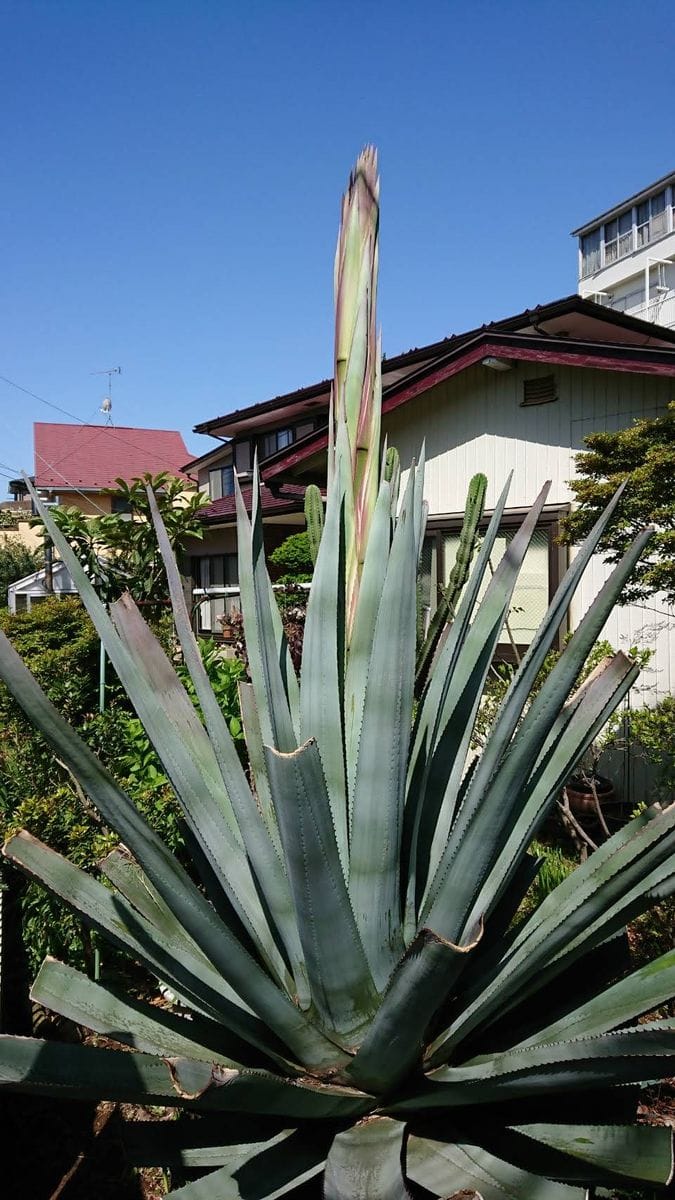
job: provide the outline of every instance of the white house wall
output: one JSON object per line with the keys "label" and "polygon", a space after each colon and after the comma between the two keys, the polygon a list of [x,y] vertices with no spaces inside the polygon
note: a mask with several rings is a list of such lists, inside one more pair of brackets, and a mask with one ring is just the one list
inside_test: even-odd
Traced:
{"label": "white house wall", "polygon": [[[575,475],[574,454],[583,448],[583,438],[589,433],[626,427],[634,418],[658,416],[675,395],[675,379],[593,369],[520,364],[502,373],[479,365],[465,371],[384,417],[383,425],[390,444],[399,448],[404,478],[424,436],[427,461],[425,491],[430,516],[457,515],[463,511],[468,481],[479,470],[488,476],[487,508],[492,508],[510,470],[514,472],[508,503],[509,510],[531,505],[545,479],[553,481],[547,503],[564,505],[572,500],[567,481]],[[643,702],[651,702],[675,689],[675,612],[656,597],[643,606],[620,607],[609,619],[604,634],[615,647],[648,646],[656,652],[651,667],[644,672],[637,689]],[[597,557],[588,569],[570,612],[572,627],[577,624],[610,571]],[[522,408],[523,380],[552,374],[556,376],[559,400],[546,404]]]}

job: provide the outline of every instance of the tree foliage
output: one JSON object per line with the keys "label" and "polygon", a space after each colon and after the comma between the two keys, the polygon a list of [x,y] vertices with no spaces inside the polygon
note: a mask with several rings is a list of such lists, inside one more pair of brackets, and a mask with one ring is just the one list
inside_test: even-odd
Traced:
{"label": "tree foliage", "polygon": [[6,606],[8,597],[8,589],[11,584],[31,574],[40,568],[42,564],[42,555],[40,551],[32,550],[16,536],[10,536],[0,543],[0,607]]}
{"label": "tree foliage", "polygon": [[569,483],[578,507],[563,523],[563,541],[577,543],[587,535],[620,483],[626,480],[626,488],[611,525],[601,540],[600,549],[609,563],[617,563],[642,527],[653,523],[655,531],[639,564],[622,594],[621,603],[643,601],[657,593],[663,593],[669,603],[675,603],[675,400],[664,414],[656,418],[636,420],[630,427],[616,431],[596,433],[585,438],[587,450],[577,455],[575,460],[579,477]]}
{"label": "tree foliage", "polygon": [[[126,591],[153,616],[167,601],[166,577],[149,513],[147,486],[153,491],[175,553],[179,556],[188,539],[201,538],[204,534],[199,514],[207,502],[202,493],[185,491],[185,481],[163,473],[154,476],[147,474],[128,483],[121,479],[116,480],[118,487],[107,492],[127,510],[95,517],[87,516],[75,507],[53,508],[54,517],[102,598],[111,603]],[[45,531],[40,517],[34,520]]]}

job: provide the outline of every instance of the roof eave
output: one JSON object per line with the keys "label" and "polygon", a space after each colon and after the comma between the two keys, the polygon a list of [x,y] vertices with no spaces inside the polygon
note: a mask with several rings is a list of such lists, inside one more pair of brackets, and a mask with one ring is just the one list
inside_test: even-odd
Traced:
{"label": "roof eave", "polygon": [[635,194],[623,200],[571,232],[571,236],[581,236],[591,231],[599,225],[611,219],[627,208],[637,205],[652,195],[675,181],[675,171],[669,173]]}
{"label": "roof eave", "polygon": [[[634,370],[639,373],[675,376],[675,348],[638,346],[627,344],[588,342],[551,336],[500,333],[493,330],[487,331],[417,373],[383,391],[382,411],[384,415],[446,379],[478,363],[490,354],[509,356],[516,360],[541,362],[546,360],[552,364],[623,371]],[[263,477],[269,486],[272,479],[280,480],[283,473],[326,448],[328,435],[325,430],[315,434],[304,446],[291,446],[283,457],[277,456],[263,468]]]}

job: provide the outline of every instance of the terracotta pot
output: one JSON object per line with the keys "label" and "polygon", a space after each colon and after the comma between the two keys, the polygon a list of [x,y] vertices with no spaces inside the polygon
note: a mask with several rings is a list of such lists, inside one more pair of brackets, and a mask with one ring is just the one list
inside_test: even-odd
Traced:
{"label": "terracotta pot", "polygon": [[[577,774],[571,778],[566,787],[567,794],[572,811],[584,815],[597,815],[590,779]],[[604,811],[605,804],[614,802],[615,797],[614,786],[610,780],[600,775],[593,775],[593,780],[598,800]]]}

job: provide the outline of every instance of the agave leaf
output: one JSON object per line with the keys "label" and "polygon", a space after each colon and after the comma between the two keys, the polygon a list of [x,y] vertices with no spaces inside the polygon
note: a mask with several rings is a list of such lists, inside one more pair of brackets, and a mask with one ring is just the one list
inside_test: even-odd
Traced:
{"label": "agave leaf", "polygon": [[290,701],[297,703],[297,684],[265,562],[259,477],[256,459],[252,484],[253,510],[249,521],[238,481],[235,477],[237,513],[237,539],[239,563],[240,597],[245,628],[250,673],[264,742],[286,753],[296,748],[297,741]]}
{"label": "agave leaf", "polygon": [[87,747],[57,712],[4,636],[0,634],[0,673],[17,700],[29,711],[34,722],[55,746],[87,794],[91,796],[104,817],[134,854],[165,902],[214,967],[250,1007],[279,1033],[284,1026],[291,1041],[289,1048],[304,1061],[334,1061],[340,1054],[308,1021],[236,939],[158,836],[151,829]]}
{"label": "agave leaf", "polygon": [[533,1045],[610,1031],[665,1003],[675,995],[675,950],[671,950],[617,982],[521,1042],[518,1046]]}
{"label": "agave leaf", "polygon": [[417,1094],[390,1104],[387,1110],[395,1115],[427,1108],[448,1108],[495,1103],[555,1093],[583,1092],[590,1088],[646,1081],[667,1075],[675,1057],[675,1022],[664,1023],[659,1028],[643,1025],[590,1038],[579,1038],[487,1055],[461,1066],[441,1067],[427,1075],[427,1085]]}
{"label": "agave leaf", "polygon": [[214,1167],[227,1166],[233,1170],[264,1149],[287,1140],[294,1131],[283,1118],[257,1117],[244,1113],[239,1119],[232,1113],[225,1124],[221,1116],[209,1114],[201,1114],[189,1121],[171,1122],[127,1122],[120,1132],[125,1158],[132,1166],[189,1167]]}
{"label": "agave leaf", "polygon": [[671,1129],[644,1126],[560,1125],[539,1123],[512,1127],[526,1137],[580,1161],[580,1182],[588,1179],[588,1171],[584,1177],[584,1165],[600,1168],[604,1175],[617,1175],[663,1185],[670,1184],[673,1173],[673,1133]]}
{"label": "agave leaf", "polygon": [[242,1007],[236,994],[202,955],[192,955],[184,940],[177,942],[165,935],[159,935],[158,930],[121,897],[23,830],[6,842],[4,855],[31,877],[39,880],[115,944],[145,964],[153,974],[173,987],[201,1012],[219,1022],[255,1046],[277,1058],[284,1053],[283,1047],[258,1018]]}
{"label": "agave leaf", "polygon": [[504,834],[512,823],[514,806],[519,806],[524,781],[534,766],[553,724],[613,606],[644,548],[648,534],[638,537],[597,597],[539,693],[535,697],[498,771],[492,761],[490,770],[480,761],[471,781],[461,811],[453,827],[425,908],[429,921],[451,938],[461,937],[469,922],[471,910],[489,867],[500,849]]}
{"label": "agave leaf", "polygon": [[[470,731],[465,727],[452,730],[449,739],[445,737],[445,730],[455,711],[459,698],[455,691],[455,670],[464,646],[482,582],[486,572],[505,506],[510,484],[510,478],[499,498],[448,637],[434,664],[420,704],[415,724],[406,787],[406,798],[403,870],[408,879],[405,922],[406,942],[411,941],[416,932],[418,907],[432,870],[431,849],[448,780],[457,786],[463,774]],[[433,783],[432,762],[435,753],[439,776],[437,784]],[[447,746],[447,754],[436,753],[440,743]],[[476,649],[479,667],[482,660],[479,645]],[[456,748],[453,760],[450,741],[454,742]],[[441,853],[439,847],[433,860],[436,864]],[[476,681],[476,692],[481,693]],[[445,823],[451,819],[451,810]]]}
{"label": "agave leaf", "polygon": [[[427,769],[421,785],[430,809],[424,828],[430,832],[434,813],[438,813],[431,850],[430,870],[438,863],[420,910],[420,920],[455,942],[460,940],[453,930],[456,924],[454,901],[449,901],[448,880],[455,853],[457,836],[454,825],[448,838],[456,809],[458,790],[463,772],[472,730],[488,672],[508,612],[518,575],[550,487],[547,482],[509,545],[491,580],[471,626],[465,630],[463,644],[454,663],[447,696],[452,706],[443,704],[433,736]],[[461,825],[480,768],[479,764],[467,790],[456,825]],[[452,642],[455,625],[463,625],[461,609],[447,642]],[[418,847],[419,853],[428,852],[427,844]]]}
{"label": "agave leaf", "polygon": [[231,1066],[272,1066],[272,1062],[252,1053],[250,1044],[228,1032],[222,1025],[191,1015],[189,1020],[166,1010],[129,997],[124,1000],[108,988],[94,982],[78,971],[52,958],[47,958],[43,963],[31,989],[31,999],[76,1023],[140,1050],[163,1057],[192,1057]]}
{"label": "agave leaf", "polygon": [[[158,942],[184,945],[190,955],[197,957],[210,967],[202,951],[186,932],[143,871],[124,848],[118,846],[98,864],[101,871],[114,887],[155,929]],[[237,996],[237,1002],[248,1008]]]}
{"label": "agave leaf", "polygon": [[475,950],[480,941],[481,931],[470,945],[459,947],[445,941],[425,928],[419,934],[396,969],[381,1004],[360,1047],[346,1072],[357,1085],[378,1095],[386,1094],[410,1072],[421,1059],[424,1037],[431,1020],[446,998],[463,965],[464,957]]}
{"label": "agave leaf", "polygon": [[383,479],[374,514],[364,564],[346,668],[344,713],[346,758],[349,796],[353,796],[355,776],[362,725],[364,700],[374,634],[387,568],[391,540],[390,526],[391,485]]}
{"label": "agave leaf", "polygon": [[292,754],[282,755],[266,747],[268,769],[307,968],[312,1000],[322,1024],[340,1033],[354,1033],[377,1007],[377,996],[357,927],[342,869],[321,760],[316,742],[311,740]]}
{"label": "agave leaf", "polygon": [[[288,885],[282,865],[260,815],[228,731],[227,738],[237,763],[237,768],[226,758],[228,790],[223,787],[223,779],[213,747],[192,703],[160,644],[144,621],[130,596],[124,596],[111,606],[111,618],[123,642],[146,676],[149,689],[163,698],[166,721],[161,742],[156,748],[163,761],[167,761],[167,749],[185,742],[198,764],[199,776],[188,788],[179,763],[172,772],[170,757],[168,768],[177,789],[183,807],[190,829],[206,858],[216,881],[244,921],[247,929],[276,977],[290,991],[293,985],[268,925],[273,920],[285,945],[295,950],[294,960],[299,956],[299,943]],[[266,900],[266,914],[262,911],[257,892],[256,881]],[[174,732],[167,737],[166,725],[173,726]],[[241,853],[242,842],[249,861]]]}
{"label": "agave leaf", "polygon": [[647,810],[616,833],[552,892],[519,931],[500,964],[463,997],[462,1011],[447,1031],[431,1048],[430,1063],[445,1062],[452,1048],[479,1024],[484,1025],[504,1013],[558,974],[570,963],[601,942],[641,911],[650,893],[665,883],[665,895],[672,889],[673,830],[675,826],[675,808],[675,804],[663,811]]}
{"label": "agave leaf", "polygon": [[[506,750],[529,699],[534,685],[555,636],[564,618],[584,572],[616,508],[624,489],[625,483],[617,491],[591,532],[579,548],[560,585],[512,681],[490,733],[490,737],[483,753],[475,786],[479,785],[481,778],[489,779]],[[573,677],[567,691],[572,687]]]}
{"label": "agave leaf", "polygon": [[584,1193],[579,1189],[536,1176],[520,1169],[474,1145],[451,1144],[411,1135],[407,1148],[407,1170],[411,1179],[429,1189],[436,1196],[446,1196],[452,1191],[451,1200],[465,1192],[468,1200],[472,1192],[484,1200],[584,1200]]}
{"label": "agave leaf", "polygon": [[308,601],[303,647],[300,702],[302,735],[304,740],[315,738],[321,760],[329,805],[343,872],[348,874],[348,854],[347,803],[342,704],[344,675],[345,639],[344,616],[344,544],[342,534],[342,519],[344,508],[344,492],[339,485],[332,489],[327,501],[325,522]]}
{"label": "agave leaf", "polygon": [[268,1144],[241,1155],[239,1161],[234,1161],[207,1176],[171,1193],[182,1200],[267,1200],[273,1200],[293,1192],[320,1173],[323,1168],[326,1154],[326,1138],[319,1136],[309,1139],[306,1134],[292,1131],[286,1137],[274,1139]]}
{"label": "agave leaf", "polygon": [[421,694],[444,629],[448,621],[453,619],[460,597],[468,579],[471,564],[478,542],[478,527],[483,514],[488,477],[478,472],[470,480],[456,560],[446,587],[429,623],[429,629],[416,659],[416,695]]}
{"label": "agave leaf", "polygon": [[[517,803],[520,810],[514,820],[511,831],[502,845],[481,889],[472,914],[473,920],[487,916],[502,893],[547,811],[552,800],[556,797],[587,749],[633,684],[639,673],[639,667],[619,651],[614,657],[603,660],[562,710],[552,727],[530,780],[522,789]],[[471,919],[466,923],[472,927]]]}
{"label": "agave leaf", "polygon": [[244,732],[251,773],[255,788],[255,799],[272,841],[283,861],[283,854],[269,784],[259,717],[252,685],[241,680],[238,687],[242,724]]}
{"label": "agave leaf", "polygon": [[[116,630],[75,554],[36,494],[34,499],[47,529],[69,571],[108,654],[166,768],[189,823],[235,909],[263,956],[267,953],[270,969],[280,968],[279,957],[269,933],[266,919],[246,857],[240,853],[241,838],[227,793],[214,776],[214,755],[202,726],[195,733],[195,712],[188,716],[186,705],[193,709],[186,696],[180,705],[181,685],[171,688],[171,700],[178,705],[174,713],[162,703],[161,694],[151,683],[147,670],[169,687],[161,649],[153,649],[153,636],[149,631],[142,644],[152,658],[153,667],[141,669]],[[81,748],[77,758],[82,763],[86,748],[44,697],[38,702],[39,689],[7,642],[0,641],[0,672],[20,704],[29,703],[28,712],[65,760],[77,744]],[[103,814],[144,867],[161,894],[162,886],[141,854],[147,853],[148,832],[135,846],[119,824],[119,813],[111,814],[109,804],[104,811],[101,786],[94,792],[79,774],[77,762],[68,763]],[[125,820],[128,831],[133,819],[137,835],[143,826],[128,799],[125,804]],[[116,609],[119,621],[125,611],[127,632],[132,621],[129,605]],[[229,860],[227,874],[221,869],[224,856]],[[134,621],[134,636],[140,636],[140,625]],[[87,773],[96,760],[89,754]],[[153,835],[155,846],[162,843]]]}
{"label": "agave leaf", "polygon": [[412,508],[415,534],[415,560],[418,565],[427,521],[428,505],[424,500],[424,486],[426,459],[426,443],[423,439],[420,449],[418,461],[411,466],[411,472],[414,476],[413,491],[413,504]]}
{"label": "agave leaf", "polygon": [[0,1086],[27,1093],[84,1099],[106,1099],[134,1103],[156,1103],[198,1110],[259,1114],[299,1119],[308,1117],[341,1119],[358,1117],[370,1108],[372,1099],[355,1090],[282,1078],[262,1071],[239,1071],[202,1061],[181,1059],[165,1060],[139,1052],[132,1053],[82,1045],[71,1045],[0,1034]]}
{"label": "agave leaf", "polygon": [[324,1180],[324,1200],[352,1200],[356,1197],[366,1197],[370,1200],[410,1200],[410,1193],[406,1186],[403,1174],[402,1159],[405,1124],[380,1116],[370,1118],[336,1135],[327,1157]]}
{"label": "agave leaf", "polygon": [[[285,871],[284,856],[272,798],[260,725],[253,689],[249,683],[240,682],[239,687],[240,708],[251,772],[255,788],[255,798],[277,856]],[[284,944],[289,957],[297,1002],[303,1011],[307,1011],[311,1004],[308,976],[293,905],[291,901],[291,908],[284,934]],[[291,895],[287,880],[285,894]]]}
{"label": "agave leaf", "polygon": [[400,852],[406,764],[410,737],[410,718],[413,696],[416,606],[415,585],[414,526],[411,513],[413,478],[411,474],[394,536],[375,632],[365,693],[362,728],[355,777],[351,817],[349,890],[357,923],[378,991],[383,989],[403,948],[400,920]]}
{"label": "agave leaf", "polygon": [[[237,826],[258,883],[265,897],[268,917],[273,913],[279,933],[289,959],[296,989],[305,997],[304,970],[297,929],[291,916],[290,896],[282,865],[278,832],[266,804],[265,779],[255,777],[262,755],[258,717],[254,701],[248,702],[248,685],[240,685],[240,699],[245,709],[248,749],[257,793],[258,807],[255,802],[226,720],[211,686],[192,627],[175,558],[152,488],[147,488],[148,499],[160,550],[166,571],[175,622],[186,663],[194,684],[196,693]],[[275,965],[277,975],[288,983],[285,971],[265,930],[263,936],[266,955]],[[220,879],[224,865],[220,860],[215,871],[216,880]],[[228,877],[233,867],[228,855]],[[256,747],[259,747],[259,758],[254,762]],[[264,829],[258,818],[262,814]]]}

